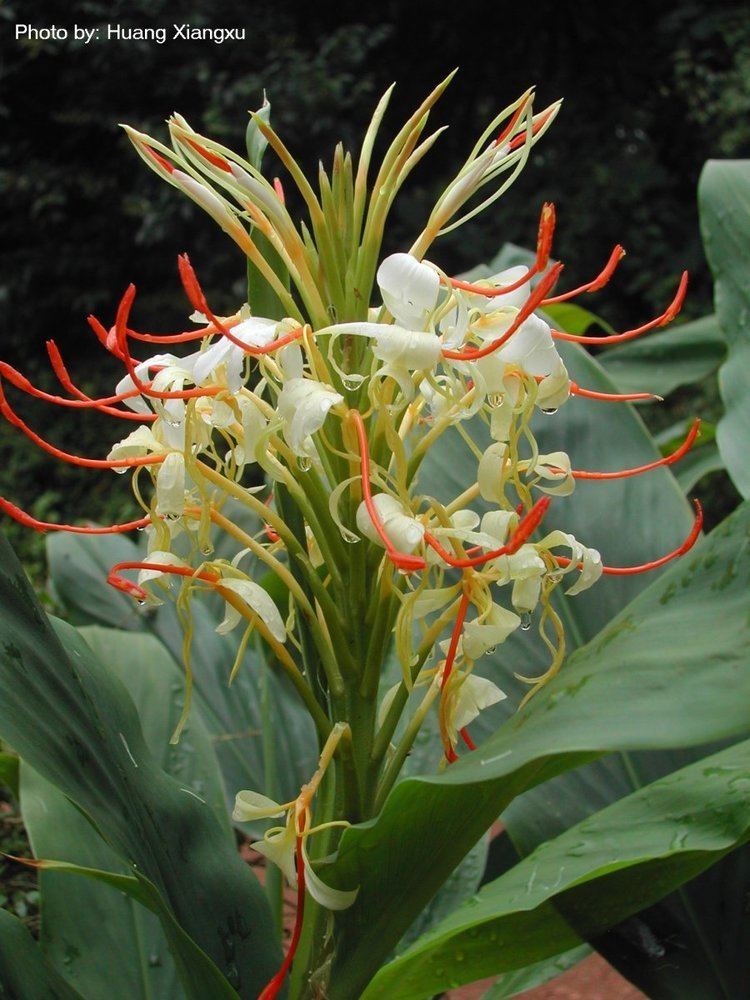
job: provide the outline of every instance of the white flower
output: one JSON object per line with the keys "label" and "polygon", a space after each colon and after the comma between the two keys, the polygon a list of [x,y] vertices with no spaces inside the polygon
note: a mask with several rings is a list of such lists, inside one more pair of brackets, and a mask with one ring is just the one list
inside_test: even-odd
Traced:
{"label": "white flower", "polygon": [[[275,603],[267,591],[251,580],[230,578],[222,578],[219,584],[222,589],[231,591],[239,596],[258,616],[266,625],[274,638],[281,643],[286,642],[286,631],[282,617]],[[221,634],[225,634],[234,629],[243,617],[235,607],[227,602],[226,607],[225,617],[215,631]]]}
{"label": "white flower", "polygon": [[381,263],[377,273],[377,280],[384,304],[398,324],[410,330],[424,330],[430,313],[435,309],[439,293],[440,283],[438,274],[430,267],[406,253],[397,253],[388,257]]}
{"label": "white flower", "polygon": [[285,382],[277,404],[278,412],[285,425],[284,435],[293,452],[298,456],[310,457],[313,453],[311,436],[321,429],[331,408],[343,401],[343,397],[329,386],[317,381],[300,377],[295,377]]}
{"label": "white flower", "polygon": [[[425,530],[424,525],[406,510],[399,500],[387,493],[381,493],[373,496],[373,503],[384,530],[394,547],[401,552],[412,553],[422,542]],[[357,510],[356,521],[359,531],[370,540],[381,546],[384,544],[371,518],[364,500]]]}
{"label": "white flower", "polygon": [[[146,565],[151,563],[184,568],[188,568],[189,564],[169,551],[155,550],[150,553],[143,561]],[[167,575],[164,570],[158,569],[143,568],[139,571],[138,578],[138,585],[140,586],[147,582],[152,581]]]}
{"label": "white flower", "polygon": [[534,545],[524,544],[513,554],[500,557],[493,563],[500,569],[501,575],[497,582],[502,585],[513,581],[511,601],[515,609],[521,613],[534,611],[539,599],[542,579],[546,571],[546,565]]}
{"label": "white flower", "polygon": [[[521,309],[529,298],[531,285],[529,281],[525,281],[517,288],[505,293],[489,297],[476,293],[463,293],[469,302],[470,308],[479,310],[482,314],[489,314],[509,308]],[[479,287],[487,287],[487,291],[492,291],[515,284],[527,275],[529,269],[523,265],[517,265],[474,283]]]}
{"label": "white flower", "polygon": [[[220,337],[206,349],[190,357],[193,379],[196,385],[202,384],[222,364],[226,365],[227,386],[232,393],[238,392],[242,384],[242,372],[246,354],[241,347],[224,336]],[[233,336],[249,346],[258,347],[266,346],[276,338],[277,321],[258,317],[250,317],[233,327],[231,331]]]}
{"label": "white flower", "polygon": [[453,706],[451,722],[456,731],[460,731],[476,719],[482,710],[505,699],[507,695],[491,681],[472,673],[462,677],[456,693]]}
{"label": "white flower", "polygon": [[475,660],[504,642],[508,637],[521,623],[520,617],[511,611],[493,603],[486,616],[466,624],[462,639],[462,647],[464,655],[470,659]]}
{"label": "white flower", "polygon": [[540,545],[548,549],[560,545],[566,546],[571,552],[571,561],[569,566],[560,569],[560,573],[569,573],[576,570],[580,566],[580,575],[578,579],[571,587],[566,590],[567,595],[573,596],[584,591],[593,585],[602,576],[603,568],[601,556],[598,550],[584,546],[571,534],[558,530],[551,532],[541,540]]}
{"label": "white flower", "polygon": [[527,475],[532,474],[540,480],[532,484],[542,492],[552,495],[567,496],[573,493],[576,484],[572,474],[570,458],[565,452],[559,451],[551,453],[538,455],[533,465],[529,462],[519,463],[519,468],[526,468]]}
{"label": "white flower", "polygon": [[249,822],[264,819],[282,817],[288,807],[280,804],[260,793],[250,790],[244,790],[237,793],[232,818],[239,822]]}
{"label": "white flower", "polygon": [[[151,454],[163,454],[169,449],[155,435],[150,427],[144,425],[140,425],[122,440],[114,445],[107,456],[107,461],[116,461],[124,458],[141,457]],[[113,469],[113,471],[120,473],[127,471],[126,467]]]}
{"label": "white flower", "polygon": [[477,468],[477,480],[482,498],[491,502],[500,502],[504,499],[503,482],[503,471],[508,458],[509,450],[508,445],[503,442],[496,442],[489,446],[483,454]]}
{"label": "white flower", "polygon": [[156,478],[156,513],[166,517],[175,517],[180,516],[184,513],[186,479],[184,455],[179,452],[169,453],[159,467]]}

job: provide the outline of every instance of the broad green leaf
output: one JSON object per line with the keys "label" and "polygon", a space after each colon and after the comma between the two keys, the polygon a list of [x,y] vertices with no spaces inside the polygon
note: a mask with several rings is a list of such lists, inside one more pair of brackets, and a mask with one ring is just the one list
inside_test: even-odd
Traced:
{"label": "broad green leaf", "polygon": [[206,995],[219,1000],[236,1000],[238,995],[216,966],[186,933],[177,921],[154,884],[134,868],[134,874],[130,875],[82,866],[63,861],[40,859],[35,863],[43,872],[54,873],[60,876],[77,876],[125,896],[158,916],[161,922],[184,984],[187,996],[192,1000],[202,1000]]}
{"label": "broad green leaf", "polygon": [[57,621],[53,629],[37,603],[24,573],[4,539],[0,545],[0,685],[4,693],[0,705],[0,735],[16,748],[24,760],[54,784],[86,813],[115,851],[126,862],[153,882],[176,921],[227,977],[242,997],[254,997],[278,967],[280,952],[271,932],[268,908],[258,883],[236,852],[234,844],[210,808],[159,768],[145,745],[133,702],[120,682],[99,662],[73,628]]}
{"label": "broad green leaf", "polygon": [[496,817],[520,792],[608,751],[660,749],[697,745],[746,733],[750,727],[747,706],[750,689],[747,643],[750,636],[750,546],[750,505],[745,504],[684,560],[656,580],[568,662],[561,674],[481,746],[440,774],[408,778],[395,787],[375,821],[344,831],[336,860],[323,876],[344,888],[360,887],[355,905],[340,918],[342,938],[330,996],[335,1000],[357,994],[445,878]]}
{"label": "broad green leaf", "polygon": [[587,945],[580,945],[566,952],[547,958],[518,970],[506,973],[482,996],[481,1000],[506,1000],[546,983],[572,968],[591,954],[591,948]]}
{"label": "broad green leaf", "polygon": [[23,924],[4,909],[0,909],[0,1000],[82,1000],[81,995],[68,985],[48,963],[39,947]]}
{"label": "broad green leaf", "polygon": [[11,793],[16,800],[19,796],[19,760],[18,755],[10,751],[4,750],[0,752],[0,785],[4,785]]}
{"label": "broad green leaf", "polygon": [[648,391],[665,397],[681,386],[700,382],[712,375],[719,367],[726,356],[727,346],[715,315],[709,315],[696,320],[678,325],[608,349],[596,356],[621,392]]}
{"label": "broad green leaf", "polygon": [[715,309],[722,332],[727,341],[728,355],[719,372],[719,385],[726,413],[718,425],[717,438],[721,454],[733,482],[743,497],[750,497],[750,464],[747,459],[750,442],[750,283],[747,278],[750,273],[750,160],[721,161],[711,160],[704,167],[699,184],[699,200],[701,224],[706,253],[715,281]]}
{"label": "broad green leaf", "polygon": [[[746,741],[685,768],[616,803],[553,840],[547,842],[503,876],[482,888],[476,896],[380,971],[363,995],[363,1000],[386,996],[391,1000],[421,1000],[445,989],[534,962],[570,948],[579,936],[591,937],[659,898],[750,838],[750,741]],[[694,982],[682,996],[709,997],[702,984]],[[741,996],[748,982],[743,976],[726,996]]]}
{"label": "broad green leaf", "polygon": [[[121,986],[123,995],[134,998],[180,998],[184,996],[158,918],[123,896],[89,881],[73,879],[44,870],[40,874],[43,916],[42,939],[46,953],[60,972],[87,997],[103,993],[112,976]],[[168,743],[181,713],[183,693],[167,651],[151,636],[91,627],[81,631],[97,658],[118,676],[135,702],[147,747],[162,769],[176,778],[182,786],[209,804],[228,831],[228,824],[221,778],[209,738],[196,712],[192,714],[177,746]],[[36,857],[64,860],[82,867],[112,871],[124,870],[118,858],[75,807],[50,783],[24,764],[22,802],[23,819]]]}
{"label": "broad green leaf", "polygon": [[[236,652],[236,639],[214,632],[223,614],[222,602],[204,604],[203,595],[192,604],[193,634],[191,646],[194,686],[193,701],[210,733],[222,772],[229,807],[233,804],[235,792],[247,788],[263,791],[266,777],[262,733],[265,715],[261,709],[261,657],[253,645],[248,649],[243,666],[230,687],[227,683]],[[63,605],[79,621],[153,633],[171,653],[174,672],[184,677],[182,663],[183,629],[173,605],[167,601],[157,610],[145,612],[124,594],[105,584],[110,567],[118,562],[142,559],[141,549],[124,537],[66,535],[59,533],[48,540],[48,557],[52,582]],[[314,730],[308,714],[282,680],[274,676],[269,681],[270,720],[274,733],[278,766],[275,779],[277,793],[285,801],[294,797],[316,768],[318,750]],[[223,539],[217,539],[217,554],[225,558],[234,554]]]}
{"label": "broad green leaf", "polygon": [[678,482],[683,491],[688,494],[703,477],[713,472],[723,469],[725,466],[717,445],[712,442],[694,449],[683,459],[675,469],[675,475]]}
{"label": "broad green leaf", "polygon": [[602,330],[606,335],[614,332],[611,326],[599,316],[573,302],[563,302],[550,305],[545,307],[544,311],[554,328],[579,336],[588,332],[593,327],[597,327],[600,335]]}
{"label": "broad green leaf", "polygon": [[402,952],[421,936],[473,896],[482,882],[488,853],[488,837],[482,837],[443,884],[435,896],[419,915],[398,944],[397,953]]}

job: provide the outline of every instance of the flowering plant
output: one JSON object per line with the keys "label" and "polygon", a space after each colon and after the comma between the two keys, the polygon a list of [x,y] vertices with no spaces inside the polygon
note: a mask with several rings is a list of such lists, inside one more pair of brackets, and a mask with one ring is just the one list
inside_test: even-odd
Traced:
{"label": "flowering plant", "polygon": [[[504,195],[559,112],[559,102],[537,113],[529,90],[491,120],[408,249],[384,257],[381,250],[390,207],[408,177],[443,131],[424,136],[430,111],[451,77],[428,96],[390,143],[373,179],[372,152],[391,91],[378,104],[357,160],[338,146],[330,173],[320,166],[317,192],[270,124],[267,104],[251,117],[246,157],[198,133],[178,114],[169,119],[170,146],[126,126],[127,135],[149,168],[205,210],[248,258],[249,298],[230,315],[217,315],[186,253],[177,262],[194,327],[172,334],[142,332],[131,320],[136,288],[127,288],[110,327],[91,315],[88,322],[103,348],[123,364],[124,376],[109,394],[92,398],[76,386],[53,340],[46,347],[65,395],[48,394],[6,363],[0,367],[3,381],[24,392],[79,412],[98,411],[136,426],[101,458],[66,454],[34,432],[0,389],[3,416],[50,454],[83,467],[130,473],[139,516],[123,523],[95,527],[41,522],[2,498],[5,513],[37,530],[99,535],[143,530],[147,551],[112,564],[107,581],[148,613],[174,599],[184,628],[185,699],[171,740],[178,744],[192,714],[194,602],[216,594],[224,610],[216,632],[236,637],[230,683],[242,668],[255,636],[313,722],[320,754],[318,767],[292,798],[279,802],[268,788],[235,788],[234,820],[266,831],[252,845],[296,892],[296,917],[286,955],[265,983],[227,980],[245,996],[275,997],[290,985],[294,996],[357,997],[410,920],[396,917],[373,968],[351,971],[349,946],[353,929],[362,926],[362,882],[347,864],[359,830],[396,808],[394,792],[421,732],[437,720],[440,780],[460,783],[464,757],[486,763],[470,732],[475,719],[508,694],[483,672],[483,663],[515,633],[536,629],[549,658],[542,673],[515,675],[527,689],[518,706],[524,708],[565,668],[566,627],[557,605],[559,591],[575,597],[608,576],[633,576],[662,566],[689,551],[700,536],[703,512],[696,501],[693,526],[680,545],[641,564],[609,565],[587,541],[545,521],[582,480],[607,481],[644,475],[679,461],[697,440],[699,420],[670,453],[628,469],[581,469],[565,450],[542,451],[537,441],[537,419],[588,398],[604,407],[656,398],[649,392],[607,392],[574,382],[558,347],[562,342],[608,345],[630,341],[674,320],[688,288],[684,273],[672,301],[657,318],[621,333],[585,337],[553,328],[554,307],[605,286],[625,252],[617,244],[600,274],[578,288],[559,291],[563,266],[552,259],[555,207],[542,206],[533,261],[473,281],[452,277],[440,266],[434,244]],[[446,437],[460,443],[475,471],[452,495],[424,491],[419,473]],[[295,224],[280,180],[268,181],[260,165],[267,145],[275,152],[306,209],[306,221]],[[481,807],[477,836],[436,862],[434,892],[500,808],[494,799]],[[229,537],[234,553],[226,557],[216,541]],[[250,530],[235,511],[256,518]]]}

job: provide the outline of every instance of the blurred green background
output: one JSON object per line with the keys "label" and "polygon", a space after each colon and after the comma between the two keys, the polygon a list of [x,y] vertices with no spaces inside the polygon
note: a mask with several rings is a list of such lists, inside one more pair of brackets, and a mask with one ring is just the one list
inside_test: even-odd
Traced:
{"label": "blurred green background", "polygon": [[[44,342],[54,336],[78,384],[97,395],[109,390],[120,373],[89,332],[84,317],[93,310],[108,325],[119,297],[131,279],[139,288],[134,324],[141,329],[168,331],[182,327],[188,310],[176,278],[176,254],[187,249],[218,309],[235,308],[243,296],[243,260],[208,218],[142,166],[116,122],[159,133],[168,114],[177,109],[197,128],[241,150],[248,109],[259,107],[264,87],[273,105],[273,122],[308,171],[330,158],[339,138],[355,150],[379,94],[395,79],[399,81],[384,131],[394,130],[431,87],[455,65],[461,71],[435,113],[435,121],[451,127],[412,177],[397,204],[386,251],[407,248],[437,194],[491,116],[533,82],[540,107],[563,95],[564,109],[510,194],[479,220],[438,244],[432,255],[451,273],[491,258],[505,241],[533,245],[540,204],[554,199],[559,213],[556,255],[566,262],[566,288],[594,276],[618,240],[629,252],[612,285],[585,304],[619,328],[642,322],[664,309],[685,266],[693,276],[684,319],[711,312],[711,282],[701,247],[695,195],[697,179],[705,159],[750,155],[750,25],[745,5],[635,2],[616,6],[586,1],[527,4],[388,2],[372,5],[274,3],[192,2],[175,15],[175,5],[152,0],[108,4],[78,1],[45,4],[43,14],[11,1],[0,8],[3,41],[2,90],[2,356],[51,389]],[[0,492],[44,519],[122,519],[131,509],[125,480],[58,464],[4,424],[0,428]],[[14,24],[169,27],[175,20],[197,26],[246,28],[245,42],[43,42],[14,40]],[[77,415],[13,396],[13,402],[37,430],[71,451],[102,456],[124,430],[100,415]],[[716,415],[715,386],[709,384],[696,402],[695,391],[674,394],[667,407],[644,414],[656,429],[692,412]],[[43,574],[42,538],[7,522],[3,525],[35,578]],[[734,506],[734,493],[723,472],[701,484],[709,502],[709,524]]]}

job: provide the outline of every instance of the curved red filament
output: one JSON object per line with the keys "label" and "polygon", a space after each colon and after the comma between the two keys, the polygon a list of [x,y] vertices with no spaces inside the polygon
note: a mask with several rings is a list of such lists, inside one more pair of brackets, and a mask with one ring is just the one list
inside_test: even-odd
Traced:
{"label": "curved red filament", "polygon": [[56,447],[32,430],[10,407],[0,384],[0,412],[8,422],[20,429],[23,433],[39,447],[55,457],[74,465],[82,467],[115,469],[159,464],[164,461],[166,454],[141,456],[114,460],[98,459],[92,459],[72,454]]}
{"label": "curved red filament", "polygon": [[546,306],[567,301],[581,294],[594,292],[602,288],[608,283],[615,271],[621,259],[625,256],[626,250],[618,243],[613,249],[604,268],[596,278],[574,289],[546,299],[541,304],[542,308]]}
{"label": "curved red filament", "polygon": [[462,596],[452,634],[441,679],[440,722],[440,729],[446,758],[449,764],[458,759],[449,737],[445,715],[445,702],[444,693],[452,671],[463,627],[469,604],[469,596],[465,591]]}
{"label": "curved red filament", "polygon": [[410,572],[425,569],[427,564],[424,559],[413,555],[401,552],[395,548],[383,526],[373,500],[370,482],[369,448],[366,431],[361,414],[356,410],[350,410],[349,415],[354,424],[357,437],[361,463],[361,481],[364,500],[370,518],[385,547],[389,559],[399,569]]}
{"label": "curved red filament", "polygon": [[[570,394],[586,398],[611,402],[624,402],[644,400],[653,400],[662,401],[663,397],[658,395],[646,392],[626,393],[610,393],[586,389],[571,381],[569,385]],[[539,376],[538,381],[543,380]]]}
{"label": "curved red filament", "polygon": [[485,357],[502,347],[534,311],[556,282],[562,269],[563,265],[558,263],[551,267],[541,279],[527,301],[518,313],[508,329],[504,334],[481,349],[470,346],[460,351],[450,350],[443,350],[442,355],[446,358],[462,361],[473,361]]}
{"label": "curved red filament", "polygon": [[130,522],[102,526],[80,526],[41,521],[4,498],[0,496],[0,509],[17,522],[24,526],[43,533],[50,530],[91,535],[99,535],[123,533],[143,528],[152,523],[150,515]]}
{"label": "curved red filament", "polygon": [[148,599],[148,593],[144,588],[122,576],[122,570],[155,570],[165,574],[182,576],[196,579],[216,585],[220,582],[221,576],[217,573],[206,571],[197,571],[190,567],[185,567],[141,561],[124,561],[112,566],[107,577],[108,584],[140,600]]}
{"label": "curved red filament", "polygon": [[[572,470],[572,476],[577,479],[604,480],[620,479],[635,476],[663,466],[669,466],[677,462],[685,456],[694,443],[699,432],[701,423],[700,419],[695,419],[683,443],[671,454],[641,466],[628,469],[609,472],[598,472],[582,470]],[[561,469],[553,469],[550,471],[565,472]]]}
{"label": "curved red filament", "polygon": [[424,537],[426,541],[448,565],[458,568],[468,568],[482,565],[501,556],[513,554],[526,542],[540,524],[548,509],[551,501],[549,496],[545,496],[538,500],[519,524],[509,542],[495,550],[477,556],[460,559],[455,557],[442,546],[432,534],[426,532]]}
{"label": "curved red filament", "polygon": [[[703,523],[703,513],[701,503],[695,498],[693,502],[696,510],[694,522],[691,531],[683,543],[676,549],[666,555],[647,563],[635,566],[623,567],[604,566],[602,572],[606,575],[622,576],[638,574],[651,571],[687,553],[693,546],[699,537]],[[553,555],[559,566],[564,567],[569,566],[572,560],[566,557]],[[578,563],[579,569],[583,565]]]}
{"label": "curved red filament", "polygon": [[555,330],[551,333],[556,339],[591,345],[605,345],[619,343],[637,338],[654,329],[669,324],[678,314],[682,306],[687,292],[688,278],[688,272],[684,271],[682,275],[675,297],[666,310],[658,317],[634,329],[618,334],[598,336],[575,335]]}
{"label": "curved red filament", "polygon": [[304,918],[305,888],[304,859],[302,849],[302,837],[297,835],[295,852],[297,873],[297,904],[294,928],[288,951],[279,970],[258,996],[258,1000],[274,1000],[280,992],[292,963],[299,943]]}

